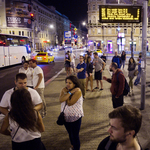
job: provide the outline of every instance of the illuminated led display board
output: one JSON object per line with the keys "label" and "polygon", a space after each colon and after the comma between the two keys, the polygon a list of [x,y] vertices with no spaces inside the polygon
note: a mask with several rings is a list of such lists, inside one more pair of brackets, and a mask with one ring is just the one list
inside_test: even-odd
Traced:
{"label": "illuminated led display board", "polygon": [[140,23],[141,21],[141,14],[142,6],[127,6],[123,5],[125,6],[119,5],[100,5],[99,10],[99,22],[102,23]]}

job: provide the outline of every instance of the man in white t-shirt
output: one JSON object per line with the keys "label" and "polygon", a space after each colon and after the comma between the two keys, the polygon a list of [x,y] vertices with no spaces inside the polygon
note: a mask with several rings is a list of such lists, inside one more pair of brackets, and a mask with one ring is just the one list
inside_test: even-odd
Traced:
{"label": "man in white t-shirt", "polygon": [[26,88],[29,92],[31,95],[32,101],[35,107],[34,108],[39,111],[40,109],[41,111],[43,104],[42,106],[42,101],[40,96],[39,95],[36,90],[32,89],[33,88],[26,87],[27,83],[27,78],[26,74],[22,73],[18,73],[16,76],[15,81],[15,85],[17,86],[11,89],[6,91],[3,96],[0,103],[0,112],[4,114],[5,116],[9,111],[10,108],[11,110],[11,104],[10,99],[11,101],[11,96],[14,90]]}
{"label": "man in white t-shirt", "polygon": [[23,68],[22,66],[19,70],[19,73],[25,73],[27,76],[27,87],[29,87],[33,88],[33,68],[29,67],[29,62],[27,61],[26,60],[23,64]]}
{"label": "man in white t-shirt", "polygon": [[72,51],[70,57],[71,55],[71,67],[75,75],[76,72],[75,67],[76,67],[75,64],[75,58],[76,58],[74,53]]}
{"label": "man in white t-shirt", "polygon": [[41,97],[43,104],[42,113],[41,111],[41,116],[44,118],[46,115],[46,102],[44,96],[44,87],[45,89],[44,77],[43,70],[38,66],[37,65],[37,61],[33,59],[29,60],[29,62],[30,67],[34,68],[33,69],[33,85],[34,89],[38,92]]}

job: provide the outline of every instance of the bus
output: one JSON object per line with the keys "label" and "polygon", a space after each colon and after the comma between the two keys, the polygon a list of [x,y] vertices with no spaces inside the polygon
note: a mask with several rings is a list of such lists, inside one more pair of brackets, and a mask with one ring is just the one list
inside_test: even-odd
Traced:
{"label": "bus", "polygon": [[22,63],[25,61],[29,60],[30,58],[31,53],[31,49],[29,44],[29,40],[28,37],[22,36],[13,35],[7,34],[1,34],[0,32],[0,68],[17,64]]}

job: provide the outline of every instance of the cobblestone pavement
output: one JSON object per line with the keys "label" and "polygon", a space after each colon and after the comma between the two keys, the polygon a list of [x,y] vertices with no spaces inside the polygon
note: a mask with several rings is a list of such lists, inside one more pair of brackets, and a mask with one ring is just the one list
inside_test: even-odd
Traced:
{"label": "cobblestone pavement", "polygon": [[[84,111],[84,116],[82,119],[81,129],[80,132],[81,150],[96,150],[100,141],[108,135],[107,131],[109,123],[108,113],[113,110],[111,99],[111,94],[109,88],[110,88],[110,84],[103,80],[104,88],[103,92],[98,90],[91,93],[90,91],[86,92],[86,98],[83,103]],[[47,149],[48,150],[69,150],[70,144],[69,138],[66,130],[64,126],[59,126],[55,123],[60,112],[59,96],[61,89],[66,85],[64,80],[66,76],[65,71],[61,72],[57,77],[47,85],[45,89],[45,97],[47,104],[47,116],[43,119],[45,126],[45,131],[42,135],[42,140]],[[143,147],[145,148],[149,146],[150,147],[149,141],[150,135],[149,137],[150,125],[149,126],[150,118],[150,112],[149,114],[150,106],[150,102],[148,101],[149,97],[149,89],[150,88],[146,87],[146,108],[142,111],[143,117],[143,122],[142,127],[138,135],[138,139]],[[134,91],[135,95],[131,97],[125,97],[125,104],[130,104],[135,106],[139,108],[140,106],[140,84],[139,86],[134,87]],[[11,150],[11,138],[0,134],[0,150]],[[110,73],[108,70],[109,66],[108,64],[103,72],[103,76],[111,77]],[[127,65],[124,71],[125,76],[127,76]],[[93,80],[94,86],[95,87],[97,83]],[[109,64],[109,60],[108,63]]]}

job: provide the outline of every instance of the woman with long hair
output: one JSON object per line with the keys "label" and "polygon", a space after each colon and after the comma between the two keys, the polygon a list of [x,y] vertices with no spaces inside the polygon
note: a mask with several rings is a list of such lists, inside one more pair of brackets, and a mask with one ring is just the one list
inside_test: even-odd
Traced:
{"label": "woman with long hair", "polygon": [[[21,89],[23,90],[17,90],[12,93],[11,98],[11,108],[10,112],[6,115],[2,124],[0,132],[3,134],[7,135],[11,135],[12,139],[12,150],[46,150],[42,142],[41,141],[41,132],[45,132],[45,128],[40,114],[36,109],[35,111],[34,106],[32,102],[30,93],[25,89]],[[10,130],[7,128],[10,127]]]}
{"label": "woman with long hair", "polygon": [[65,79],[66,85],[62,90],[60,94],[59,101],[60,99],[61,106],[61,110],[62,112],[64,108],[65,123],[65,127],[69,135],[70,141],[72,146],[71,149],[75,150],[79,150],[80,148],[80,144],[79,133],[81,124],[81,120],[84,115],[83,112],[83,98],[81,90],[80,83],[77,77],[72,75],[70,76],[69,76]]}
{"label": "woman with long hair", "polygon": [[92,76],[93,70],[93,63],[91,61],[91,57],[89,56],[87,57],[87,61],[86,66],[87,64],[86,71],[87,75],[86,78],[86,91],[89,91],[88,86],[88,81],[90,81],[91,92],[93,92],[94,91],[93,86],[93,74]]}
{"label": "woman with long hair", "polygon": [[129,87],[131,88],[132,92],[132,94],[130,91],[129,96],[130,96],[134,94],[133,91],[133,79],[135,75],[136,62],[135,61],[133,57],[132,56],[129,60],[128,67],[129,75],[128,73],[129,79]]}

